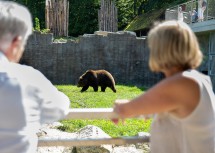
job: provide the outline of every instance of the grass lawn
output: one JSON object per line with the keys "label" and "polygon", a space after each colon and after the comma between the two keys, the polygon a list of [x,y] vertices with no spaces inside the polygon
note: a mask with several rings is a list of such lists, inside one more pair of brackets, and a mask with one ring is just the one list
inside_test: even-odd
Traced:
{"label": "grass lawn", "polygon": [[[101,92],[99,87],[99,92],[94,92],[92,87],[91,87],[85,92],[81,93],[80,91],[81,89],[74,85],[56,85],[57,88],[64,93],[70,98],[71,104],[71,108],[110,108],[114,105],[113,104],[116,99],[130,99],[135,97],[139,95],[144,92],[144,88],[139,88],[135,86],[131,86],[117,85],[116,88],[117,92],[115,94],[111,89],[107,88],[105,92]],[[94,125],[99,127],[105,132],[112,137],[125,136],[133,136],[142,131],[148,132],[150,128],[151,120],[135,119],[127,119],[124,124],[124,125],[120,123],[121,124],[116,125],[111,122],[113,121],[107,120],[62,120],[61,122],[64,126],[60,127],[60,129],[66,131],[71,132],[75,132],[81,128],[86,126],[87,125]]]}

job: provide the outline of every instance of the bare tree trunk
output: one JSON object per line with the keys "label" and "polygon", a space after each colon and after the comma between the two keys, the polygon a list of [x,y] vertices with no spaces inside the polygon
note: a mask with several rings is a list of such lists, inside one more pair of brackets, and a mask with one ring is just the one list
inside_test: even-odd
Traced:
{"label": "bare tree trunk", "polygon": [[46,12],[45,16],[46,20],[46,28],[51,30],[50,31],[55,35],[53,36],[68,36],[68,31],[69,13],[69,2],[66,0],[46,0]]}
{"label": "bare tree trunk", "polygon": [[118,27],[117,12],[118,14],[117,9],[115,5],[115,1],[113,0],[101,0],[100,10],[98,12],[99,29],[101,31],[107,31],[114,32],[118,31]]}

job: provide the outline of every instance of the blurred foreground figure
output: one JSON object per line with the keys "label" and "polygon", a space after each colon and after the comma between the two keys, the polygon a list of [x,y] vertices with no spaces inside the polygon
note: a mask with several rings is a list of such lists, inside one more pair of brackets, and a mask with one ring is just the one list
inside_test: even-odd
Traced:
{"label": "blurred foreground figure", "polygon": [[13,2],[4,1],[0,1],[0,153],[35,153],[38,139],[36,134],[42,123],[50,123],[63,118],[68,112],[70,102],[67,96],[57,90],[43,74],[31,67],[18,64],[19,61],[23,53],[28,36],[32,33],[32,21],[30,13],[25,7]]}
{"label": "blurred foreground figure", "polygon": [[[212,88],[211,81],[209,77],[197,71],[196,68],[201,64],[202,58],[202,53],[199,48],[199,44],[195,35],[186,23],[178,21],[167,21],[157,25],[149,31],[148,42],[150,53],[149,65],[151,70],[157,72],[161,72],[165,74],[165,78],[143,94],[131,100],[117,101],[115,103],[114,112],[118,114],[120,119],[142,115],[155,114],[151,128],[151,132],[150,145],[152,153],[215,153],[215,97]],[[117,118],[112,121],[118,122]]]}

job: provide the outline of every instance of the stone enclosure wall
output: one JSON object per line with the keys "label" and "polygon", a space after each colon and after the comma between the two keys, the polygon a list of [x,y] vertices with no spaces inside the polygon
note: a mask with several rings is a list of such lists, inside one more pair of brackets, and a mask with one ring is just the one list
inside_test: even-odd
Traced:
{"label": "stone enclosure wall", "polygon": [[211,31],[207,32],[204,32],[195,34],[197,35],[200,46],[201,49],[204,55],[203,61],[199,69],[200,69],[200,71],[204,73],[209,75],[211,78],[213,85],[213,89],[215,92],[215,31]]}
{"label": "stone enclosure wall", "polygon": [[[82,75],[87,69],[105,69],[111,73],[115,79],[116,84],[123,84],[140,86],[149,87],[153,85],[163,78],[163,74],[152,73],[149,69],[148,64],[149,52],[146,38],[136,37],[136,34],[132,32],[95,32],[95,34],[86,34],[79,37],[79,41],[55,42],[53,42],[53,34],[43,34],[36,32],[29,38],[21,63],[30,65],[39,70],[54,84],[77,84],[80,75]],[[197,36],[202,50],[204,54],[203,62],[199,69],[201,71],[211,76],[214,88],[215,88],[215,32],[210,32],[206,33],[198,33]]]}
{"label": "stone enclosure wall", "polygon": [[91,69],[104,69],[110,72],[113,76],[115,78],[116,84],[124,84],[140,86],[149,87],[153,85],[160,80],[163,76],[160,74],[153,73],[149,71],[148,62],[149,52],[147,46],[147,40],[144,38],[137,38],[135,33],[131,32],[118,32],[114,33],[108,32],[95,32],[95,34],[87,34],[80,36],[78,42],[74,41],[70,41],[65,43],[57,43],[53,42],[53,34],[42,34],[37,32],[32,35],[29,40],[26,47],[21,63],[25,64],[30,65],[39,70],[54,84],[77,84],[80,75],[82,75],[86,70]]}

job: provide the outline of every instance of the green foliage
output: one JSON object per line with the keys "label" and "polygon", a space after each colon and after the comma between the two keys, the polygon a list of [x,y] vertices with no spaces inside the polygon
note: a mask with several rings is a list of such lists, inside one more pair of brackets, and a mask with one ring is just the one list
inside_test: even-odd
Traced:
{"label": "green foliage", "polygon": [[130,99],[134,97],[135,97],[143,92],[143,88],[139,88],[135,86],[131,86],[117,85],[116,88],[117,92],[115,93],[109,88],[106,89],[106,92],[94,92],[92,87],[88,87],[90,88],[85,92],[80,93],[82,92],[79,91],[82,89],[72,85],[61,85],[56,87],[63,92],[70,98],[71,102],[71,108],[107,108],[112,107],[113,103],[116,99]]}
{"label": "green foliage", "polygon": [[215,9],[214,8],[215,4],[215,0],[208,0],[207,3],[207,9],[209,10],[206,10],[205,13],[206,15],[206,11],[208,11],[208,12],[209,19],[211,17],[215,18]]}
{"label": "green foliage", "polygon": [[133,7],[134,7],[134,1],[132,0],[116,0],[116,4],[118,11],[118,28],[119,30],[123,30],[128,23],[134,18],[135,14]]}
{"label": "green foliage", "polygon": [[[26,6],[28,8],[32,15],[32,18],[35,19],[37,17],[40,21],[41,30],[42,29],[46,28],[45,27],[45,0],[11,0],[9,1],[14,1]],[[35,25],[34,26],[35,28]]]}
{"label": "green foliage", "polygon": [[64,126],[60,126],[59,129],[64,131],[71,132],[75,132],[88,125],[92,125],[96,126],[100,128],[106,133],[112,137],[129,136],[133,136],[137,135],[138,132],[144,132],[142,131],[149,132],[152,120],[134,119],[127,119],[124,124],[120,123],[117,125],[115,125],[112,121],[106,120],[65,120],[61,121],[63,125]]}
{"label": "green foliage", "polygon": [[45,34],[50,33],[50,29],[41,29],[40,26],[40,22],[39,18],[36,17],[34,21],[36,22],[34,22],[35,24],[34,23],[35,27],[34,26],[33,31],[38,31],[42,33],[43,34]]}
{"label": "green foliage", "polygon": [[36,16],[35,21],[35,28],[33,28],[37,31],[40,31],[40,22],[38,18]]}
{"label": "green foliage", "polygon": [[[166,8],[173,4],[173,3],[176,4],[185,2],[187,0],[116,0],[116,4],[118,9],[118,22],[119,30],[123,30],[137,15],[141,15],[148,12],[159,10],[163,8],[165,9]],[[145,24],[144,22],[143,24]]]}
{"label": "green foliage", "polygon": [[71,41],[74,42],[79,42],[80,38],[78,37],[74,37],[70,36],[68,37],[56,37],[54,38],[54,42],[66,42],[70,41],[71,43]]}
{"label": "green foliage", "polygon": [[129,24],[128,25],[125,29],[127,31],[133,31],[140,30],[145,28],[150,27],[153,22],[158,19],[165,10],[163,9],[159,9],[161,10],[158,10],[150,12],[144,13],[144,14],[137,17]]}
{"label": "green foliage", "polygon": [[85,33],[91,34],[89,33],[94,33],[94,31],[98,31],[98,13],[100,2],[99,0],[70,0],[69,3],[70,4],[69,8],[69,35],[73,36],[77,36],[82,35]]}
{"label": "green foliage", "polygon": [[119,30],[123,30],[134,18],[134,17],[143,13],[144,11],[142,7],[144,6],[142,5],[146,3],[146,0],[116,0],[116,4],[118,9],[118,22]]}
{"label": "green foliage", "polygon": [[43,29],[42,28],[41,33],[45,34],[50,33],[50,29]]}
{"label": "green foliage", "polygon": [[[113,107],[113,102],[117,99],[131,99],[143,93],[143,88],[139,88],[135,86],[131,86],[117,85],[116,88],[117,92],[115,94],[111,89],[107,88],[105,93],[100,91],[96,92],[93,91],[93,88],[89,88],[87,91],[82,93],[80,92],[81,88],[79,88],[73,85],[57,85],[56,87],[61,91],[65,93],[70,99],[71,103],[71,108],[109,108]],[[151,120],[146,121],[142,119],[127,119],[124,126],[121,122],[119,125],[116,125],[111,122],[113,121],[105,120],[62,120],[63,126],[58,128],[59,129],[70,132],[75,132],[81,128],[82,128],[87,125],[94,125],[99,127],[111,136],[115,137],[118,136],[132,136],[137,134],[138,132],[143,131],[149,131],[151,122]]]}
{"label": "green foliage", "polygon": [[[77,36],[82,35],[86,33],[91,34],[89,33],[93,33],[98,30],[98,11],[100,7],[100,0],[69,0],[69,35],[77,37]],[[159,9],[163,7],[170,6],[170,4],[177,3],[182,3],[186,1],[187,0],[115,0],[117,8],[118,8],[118,29],[123,31],[125,27],[138,15],[155,10]],[[32,14],[33,18],[33,19],[37,17],[40,21],[40,28],[43,29],[45,28],[45,0],[12,0],[27,6]],[[213,11],[211,6],[210,10]]]}
{"label": "green foliage", "polygon": [[[138,11],[140,11],[144,10],[144,13],[152,11],[154,11],[158,10],[162,8],[164,9],[171,6],[181,3],[187,2],[187,0],[144,0],[141,4],[139,8],[138,7]],[[143,14],[139,12],[139,16],[141,14]]]}

